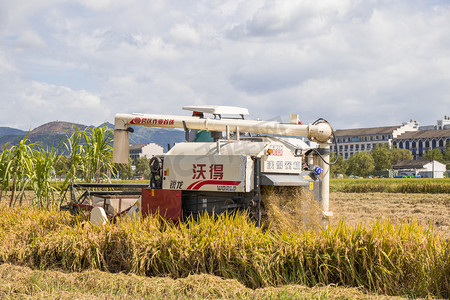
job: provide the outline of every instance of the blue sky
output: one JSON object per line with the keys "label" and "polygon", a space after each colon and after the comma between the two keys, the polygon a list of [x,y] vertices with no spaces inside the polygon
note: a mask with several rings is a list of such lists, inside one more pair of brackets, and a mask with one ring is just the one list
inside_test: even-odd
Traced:
{"label": "blue sky", "polygon": [[181,106],[208,104],[243,106],[249,109],[252,118],[268,119],[279,118],[288,121],[289,113],[298,113],[304,122],[311,122],[320,117],[326,118],[336,129],[396,125],[414,118],[422,125],[435,124],[436,120],[450,114],[450,1],[379,1],[373,0],[277,1],[243,0],[219,1],[143,1],[81,0],[75,1],[53,0],[2,0],[0,4],[0,97],[2,105],[0,126],[7,126],[28,130],[50,121],[61,120],[91,125],[113,120],[115,113],[132,113],[189,114],[181,110]]}

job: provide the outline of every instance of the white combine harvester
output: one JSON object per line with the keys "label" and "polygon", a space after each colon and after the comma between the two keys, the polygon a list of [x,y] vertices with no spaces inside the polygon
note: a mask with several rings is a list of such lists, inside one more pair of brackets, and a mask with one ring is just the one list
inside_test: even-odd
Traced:
{"label": "white combine harvester", "polygon": [[[115,118],[113,162],[118,163],[128,163],[129,153],[129,134],[134,131],[131,126],[140,126],[170,128],[180,128],[185,130],[186,142],[175,144],[166,154],[153,157],[150,161],[151,176],[150,183],[145,185],[95,184],[76,184],[71,187],[72,202],[64,208],[74,211],[82,209],[90,211],[92,222],[102,222],[122,214],[141,214],[158,213],[176,222],[185,218],[206,212],[222,213],[237,210],[245,210],[259,227],[261,220],[261,187],[266,186],[302,186],[321,204],[324,217],[332,216],[329,210],[329,159],[331,138],[333,131],[329,123],[322,119],[304,126],[298,119],[298,115],[290,115],[290,124],[271,121],[243,120],[248,113],[247,109],[227,106],[188,106],[182,108],[194,112],[194,116],[155,115],[149,114],[117,114]],[[193,133],[207,132],[209,142],[191,142]],[[286,136],[306,137],[311,141],[319,146],[313,149],[299,139],[286,138]],[[74,191],[78,187],[85,191],[83,195],[77,198]],[[121,191],[111,191],[112,188],[122,188]],[[212,118],[202,118],[206,114],[210,114]],[[110,191],[99,188],[107,186]]]}

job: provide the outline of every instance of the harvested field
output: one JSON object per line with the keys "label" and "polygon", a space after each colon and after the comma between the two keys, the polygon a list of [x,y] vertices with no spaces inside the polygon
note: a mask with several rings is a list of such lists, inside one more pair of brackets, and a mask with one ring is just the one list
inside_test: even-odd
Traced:
{"label": "harvested field", "polygon": [[254,289],[247,288],[236,280],[225,279],[212,275],[191,275],[185,278],[175,279],[168,277],[146,277],[121,273],[115,274],[94,270],[90,271],[66,273],[59,271],[50,271],[33,270],[27,267],[16,266],[3,263],[0,267],[0,298],[17,299],[147,299],[372,299],[376,300],[387,299],[407,299],[401,297],[383,296],[367,294],[356,288],[349,288],[329,286],[311,288],[300,285],[291,285]]}
{"label": "harvested field", "polygon": [[342,217],[348,225],[355,225],[364,222],[372,223],[378,219],[388,219],[393,222],[399,222],[405,220],[415,220],[425,226],[430,224],[434,226],[436,230],[445,236],[450,238],[450,194],[412,194],[390,193],[348,193],[336,192],[330,194],[330,209],[335,213],[331,221],[334,226]]}

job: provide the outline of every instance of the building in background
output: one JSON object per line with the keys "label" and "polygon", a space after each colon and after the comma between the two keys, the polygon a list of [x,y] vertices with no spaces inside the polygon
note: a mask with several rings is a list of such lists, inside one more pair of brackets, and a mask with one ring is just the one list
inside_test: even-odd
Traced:
{"label": "building in background", "polygon": [[445,117],[441,120],[437,120],[436,123],[436,125],[431,125],[421,126],[420,125],[419,130],[439,130],[450,129],[450,117],[446,116],[443,116]]}
{"label": "building in background", "polygon": [[446,171],[446,165],[437,161],[433,160],[434,161],[426,160],[406,160],[402,161],[395,165],[393,167],[394,172],[397,173],[397,176],[408,176],[426,178],[444,178],[444,174]]}
{"label": "building in background", "polygon": [[346,160],[355,153],[364,151],[369,152],[379,144],[386,144],[392,147],[392,140],[404,133],[418,131],[419,127],[419,122],[411,120],[398,126],[392,126],[368,128],[350,129],[335,130],[335,136],[337,144],[337,150],[334,142],[331,146],[331,151],[340,155]]}
{"label": "building in background", "polygon": [[130,150],[129,150],[131,161],[132,159],[132,163],[134,166],[136,161],[139,157],[143,157],[150,158],[156,155],[162,155],[164,152],[162,147],[154,143],[151,143],[147,144],[142,144],[130,145]]}
{"label": "building in background", "polygon": [[410,150],[414,158],[414,160],[421,159],[426,152],[433,149],[438,148],[443,152],[445,151],[446,143],[450,143],[450,129],[438,129],[436,130],[421,130],[414,132],[408,132],[401,135],[393,140],[393,146],[397,148],[405,149]]}

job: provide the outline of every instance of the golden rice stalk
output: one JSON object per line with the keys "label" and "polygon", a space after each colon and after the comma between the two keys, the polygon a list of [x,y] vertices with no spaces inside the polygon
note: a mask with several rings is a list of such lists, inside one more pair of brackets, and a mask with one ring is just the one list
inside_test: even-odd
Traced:
{"label": "golden rice stalk", "polygon": [[288,187],[264,186],[262,190],[262,202],[263,210],[262,219],[263,227],[267,228],[269,227],[274,231],[279,232],[296,231],[300,231],[304,229],[316,229],[320,228],[322,220],[322,211],[318,202],[313,199],[313,194],[301,187]]}

